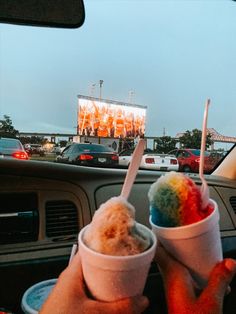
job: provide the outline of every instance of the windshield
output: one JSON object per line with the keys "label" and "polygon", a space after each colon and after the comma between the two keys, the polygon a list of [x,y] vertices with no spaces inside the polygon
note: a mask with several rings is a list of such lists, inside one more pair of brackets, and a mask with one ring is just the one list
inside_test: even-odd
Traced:
{"label": "windshield", "polygon": [[81,144],[80,146],[79,144],[78,150],[84,152],[111,152],[112,150],[107,147],[100,145],[95,145],[91,144],[85,145],[87,144]]}
{"label": "windshield", "polygon": [[[191,150],[192,153],[196,156],[200,156],[200,150]],[[204,156],[209,156],[210,154],[210,152],[205,151],[204,154]]]}
{"label": "windshield", "polygon": [[20,142],[13,140],[4,139],[0,139],[0,149],[21,149],[21,147]]}
{"label": "windshield", "polygon": [[[126,0],[100,1],[84,0],[86,16],[83,27],[76,29],[61,29],[8,25],[0,24],[0,135],[16,137],[24,144],[37,144],[42,146],[42,153],[31,150],[29,158],[41,161],[62,162],[58,155],[72,143],[93,143],[83,147],[92,151],[92,144],[97,144],[96,150],[105,151],[104,147],[119,154],[119,164],[126,168],[130,163],[120,159],[127,156],[122,152],[126,151],[129,158],[140,137],[144,137],[149,152],[176,156],[179,171],[198,173],[200,160],[189,154],[189,148],[196,157],[200,155],[202,121],[205,101],[210,97],[211,103],[209,110],[206,149],[206,155],[211,157],[204,172],[210,173],[236,142],[236,133],[234,117],[236,116],[235,95],[235,67],[236,43],[234,39],[236,31],[236,3],[232,1],[177,1]],[[160,171],[160,167],[152,164],[152,170]],[[166,171],[173,169],[161,167]]]}

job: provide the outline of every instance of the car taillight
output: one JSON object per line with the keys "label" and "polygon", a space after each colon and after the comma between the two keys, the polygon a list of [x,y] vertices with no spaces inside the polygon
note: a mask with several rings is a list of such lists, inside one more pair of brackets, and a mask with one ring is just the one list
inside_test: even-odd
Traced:
{"label": "car taillight", "polygon": [[76,159],[84,161],[87,160],[92,160],[93,158],[93,156],[87,154],[83,154],[77,157],[79,158]]}
{"label": "car taillight", "polygon": [[148,164],[154,164],[155,162],[154,158],[145,158],[145,162]]}
{"label": "car taillight", "polygon": [[175,159],[171,159],[170,162],[170,164],[175,165],[177,164],[177,160]]}
{"label": "car taillight", "polygon": [[119,160],[118,155],[112,155],[111,158],[113,160],[118,160],[118,158]]}
{"label": "car taillight", "polygon": [[0,310],[0,314],[12,314],[12,311],[4,309],[5,308],[1,308]]}
{"label": "car taillight", "polygon": [[13,158],[24,160],[28,160],[28,156],[27,153],[19,151],[20,152],[14,152],[12,155]]}

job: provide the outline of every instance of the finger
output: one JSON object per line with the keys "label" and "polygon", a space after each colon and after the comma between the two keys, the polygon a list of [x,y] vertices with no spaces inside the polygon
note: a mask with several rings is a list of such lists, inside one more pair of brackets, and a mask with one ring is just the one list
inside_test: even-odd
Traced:
{"label": "finger", "polygon": [[194,290],[192,278],[188,270],[183,264],[178,261],[165,250],[163,246],[159,246],[156,254],[155,259],[158,264],[163,276],[169,281],[170,278],[171,280],[175,278],[178,280],[182,278],[183,283],[184,283],[188,282],[191,287],[192,294],[195,295]]}
{"label": "finger", "polygon": [[86,296],[84,279],[83,274],[82,268],[81,259],[80,255],[78,251],[73,258],[71,262],[61,275],[58,280],[59,282],[63,281],[62,285],[67,285],[73,287],[72,292],[73,290],[77,293],[81,295],[79,296]]}
{"label": "finger", "polygon": [[149,301],[147,297],[143,296],[139,296],[131,298],[121,300],[116,302],[116,311],[114,311],[114,314],[117,314],[122,313],[120,314],[126,313],[139,314],[143,312],[148,307],[149,303]]}
{"label": "finger", "polygon": [[83,277],[82,267],[81,262],[81,258],[79,252],[79,250],[74,256],[70,263],[64,271],[65,272],[67,273],[67,276],[73,276],[71,275],[78,277],[76,276]]}
{"label": "finger", "polygon": [[154,259],[158,264],[161,269],[165,274],[169,274],[169,272],[173,272],[173,270],[179,270],[179,268],[182,272],[184,268],[185,270],[186,268],[183,264],[178,261],[162,246],[160,242],[159,241]]}
{"label": "finger", "polygon": [[196,299],[194,288],[194,284],[191,276],[187,268],[170,255],[162,246],[158,246],[156,255],[155,259],[159,265],[160,271],[162,275],[166,292],[166,297],[168,305],[169,311],[172,312],[179,311],[183,306],[183,300],[185,300],[185,306],[190,307]]}
{"label": "finger", "polygon": [[135,296],[137,297],[128,298],[113,302],[106,303],[102,302],[96,302],[96,308],[102,312],[100,313],[107,314],[138,314],[143,313],[148,306],[149,305],[149,301],[147,297],[143,296]]}
{"label": "finger", "polygon": [[[42,309],[40,313],[54,313],[50,310],[57,308],[59,303],[60,305],[62,299],[65,307],[74,299],[78,299],[82,300],[86,298],[83,279],[83,275],[82,271],[80,258],[79,254],[76,254],[69,266],[61,273],[59,277],[55,286],[44,304]],[[61,308],[61,313],[63,312]]]}
{"label": "finger", "polygon": [[210,302],[214,303],[216,307],[218,307],[222,308],[223,304],[223,299],[225,295],[227,292],[228,287],[232,279],[236,273],[236,261],[232,259],[225,259],[214,267],[211,273],[209,278],[207,287],[205,288],[200,297],[200,300],[205,303]]}
{"label": "finger", "polygon": [[155,256],[154,259],[158,264],[161,269],[166,273],[172,266],[175,262],[174,257],[173,259],[170,255],[164,248],[159,241],[158,243]]}

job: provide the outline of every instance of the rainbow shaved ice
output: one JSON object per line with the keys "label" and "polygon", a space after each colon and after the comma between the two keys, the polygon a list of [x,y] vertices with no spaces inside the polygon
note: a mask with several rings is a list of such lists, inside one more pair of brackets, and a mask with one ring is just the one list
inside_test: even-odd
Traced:
{"label": "rainbow shaved ice", "polygon": [[212,213],[213,209],[213,205],[210,203],[204,208],[202,208],[202,200],[200,188],[188,177],[181,173],[171,172],[161,177],[150,187],[148,194],[150,205],[151,220],[153,224],[163,227],[176,227],[191,224],[202,220]]}
{"label": "rainbow shaved ice", "polygon": [[108,255],[119,256],[134,255],[142,252],[148,249],[152,244],[149,236],[144,230],[140,230],[135,220],[135,209],[131,204],[127,202],[125,198],[120,196],[118,197],[113,197],[103,204],[100,207],[95,213],[91,222],[88,226],[83,239],[85,244],[91,249],[97,252]]}

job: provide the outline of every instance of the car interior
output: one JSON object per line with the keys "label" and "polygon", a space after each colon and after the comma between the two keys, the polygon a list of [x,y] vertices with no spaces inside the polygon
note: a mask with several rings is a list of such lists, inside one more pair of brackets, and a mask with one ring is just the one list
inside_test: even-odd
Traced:
{"label": "car interior", "polygon": [[[23,294],[27,288],[40,281],[53,278],[57,278],[61,271],[67,266],[72,246],[77,240],[77,235],[81,228],[90,222],[95,211],[101,204],[113,196],[119,195],[125,178],[126,170],[122,169],[106,169],[70,166],[59,164],[42,163],[35,161],[22,161],[2,160],[0,164],[1,187],[0,185],[1,223],[0,279],[5,285],[1,285],[0,292],[1,306],[11,310],[15,313],[21,313],[20,302]],[[205,177],[210,188],[210,197],[218,203],[220,211],[220,226],[224,256],[236,258],[236,219],[235,215],[236,195],[236,175],[235,163],[236,149],[235,146],[214,173]],[[149,208],[147,194],[150,185],[164,173],[140,170],[132,190],[129,201],[135,206],[137,221],[148,226]],[[151,306],[163,305],[163,314],[165,311],[164,292],[156,292],[161,290],[160,277],[157,268],[154,264],[150,271],[145,292],[152,299]],[[235,305],[236,282],[234,278],[231,287],[232,291],[225,299],[225,313],[233,313],[231,307]],[[188,174],[199,185],[200,181],[198,174]]]}
{"label": "car interior", "polygon": [[[21,309],[21,300],[24,293],[28,288],[38,282],[57,277],[68,264],[73,244],[77,242],[78,233],[86,225],[90,223],[94,213],[99,206],[111,197],[120,195],[127,169],[109,169],[78,166],[46,162],[1,159],[0,164],[0,295],[0,309],[17,314],[23,313]],[[236,258],[236,147],[235,144],[228,153],[217,166],[211,174],[205,175],[210,191],[210,197],[218,203],[220,214],[220,230],[224,257]],[[1,1],[0,6],[1,23],[8,23],[54,27],[77,27],[83,24],[85,17],[83,1],[34,1],[30,11],[27,1],[14,1],[15,5],[8,5],[8,1]],[[139,170],[129,198],[136,209],[136,220],[149,227],[149,204],[147,194],[151,184],[166,172]],[[153,263],[150,269],[144,292],[150,298],[150,305],[145,313],[167,313],[163,284],[157,265]],[[44,12],[50,12],[49,3],[57,2],[57,9],[54,14],[60,17],[61,10],[68,13],[68,19],[63,21],[56,19],[48,13],[42,21],[39,17],[25,16],[25,12],[36,12],[40,2],[43,7]],[[224,306],[224,313],[232,314],[236,312],[236,277],[231,284],[231,293],[225,297]],[[197,173],[185,173],[199,185],[201,181]],[[73,8],[76,4],[78,9],[73,11],[74,19],[70,20],[71,12],[69,8],[70,2]]]}

